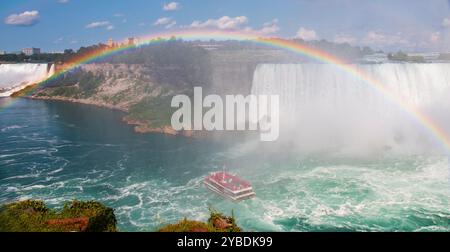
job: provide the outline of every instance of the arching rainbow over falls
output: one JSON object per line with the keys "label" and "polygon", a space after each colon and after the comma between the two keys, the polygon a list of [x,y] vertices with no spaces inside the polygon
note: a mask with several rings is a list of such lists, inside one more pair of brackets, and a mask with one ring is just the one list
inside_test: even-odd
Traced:
{"label": "arching rainbow over falls", "polygon": [[268,46],[287,50],[319,61],[325,63],[332,64],[343,71],[360,79],[376,91],[380,92],[384,97],[394,104],[396,104],[403,110],[415,119],[442,143],[446,151],[450,152],[450,138],[445,131],[426,114],[410,103],[402,96],[368,74],[348,63],[332,55],[298,42],[286,39],[262,37],[258,34],[243,32],[237,32],[214,30],[184,30],[175,32],[154,34],[138,38],[138,43],[135,45],[124,46],[107,49],[102,49],[80,56],[57,71],[53,76],[37,85],[38,86],[58,78],[62,74],[83,64],[120,52],[146,45],[159,43],[173,37],[186,40],[207,40],[211,39],[220,40],[232,40],[249,41]]}

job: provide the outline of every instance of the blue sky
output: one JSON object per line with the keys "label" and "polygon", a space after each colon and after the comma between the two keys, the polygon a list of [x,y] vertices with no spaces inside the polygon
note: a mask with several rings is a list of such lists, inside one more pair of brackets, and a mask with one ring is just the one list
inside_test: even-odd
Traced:
{"label": "blue sky", "polygon": [[289,38],[298,37],[308,40],[323,39],[339,42],[346,42],[356,45],[365,45],[389,51],[401,48],[410,51],[450,51],[450,7],[448,0],[269,0],[181,0],[174,1],[142,0],[15,0],[13,1],[0,1],[0,50],[13,51],[32,46],[41,48],[45,51],[60,51],[67,48],[77,49],[81,46],[104,42],[111,38],[118,40],[133,36],[146,35],[156,32],[204,27],[212,29],[237,30],[249,30],[268,36],[276,36]]}

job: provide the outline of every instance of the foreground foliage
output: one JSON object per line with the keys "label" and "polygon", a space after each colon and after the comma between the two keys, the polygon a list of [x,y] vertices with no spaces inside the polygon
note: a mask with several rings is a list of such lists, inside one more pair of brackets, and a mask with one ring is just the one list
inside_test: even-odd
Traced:
{"label": "foreground foliage", "polygon": [[159,229],[159,232],[241,232],[241,228],[237,226],[235,218],[233,212],[231,216],[226,216],[219,212],[214,209],[210,208],[210,216],[207,222],[203,222],[185,219],[177,223],[167,225]]}
{"label": "foreground foliage", "polygon": [[42,201],[30,200],[26,200],[4,205],[0,208],[0,231],[5,232],[113,232],[117,231],[116,220],[113,209],[105,206],[98,202],[94,201],[88,201],[84,202],[75,200],[71,202],[66,203],[60,211],[56,211],[47,207]]}

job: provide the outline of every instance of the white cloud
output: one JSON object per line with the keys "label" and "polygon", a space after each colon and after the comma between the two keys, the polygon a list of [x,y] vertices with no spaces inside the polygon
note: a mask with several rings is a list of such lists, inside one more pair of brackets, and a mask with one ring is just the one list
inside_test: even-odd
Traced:
{"label": "white cloud", "polygon": [[272,21],[264,23],[262,28],[257,32],[260,33],[264,35],[273,34],[279,31],[280,29],[278,25],[278,19],[273,19]]}
{"label": "white cloud", "polygon": [[163,26],[167,29],[168,29],[176,25],[176,21],[169,17],[164,17],[160,18],[153,23],[154,26]]}
{"label": "white cloud", "polygon": [[432,33],[431,34],[429,40],[430,42],[434,44],[440,42],[441,40],[441,33],[439,32],[434,32]]}
{"label": "white cloud", "polygon": [[59,0],[56,2],[63,4],[69,3],[69,0]]}
{"label": "white cloud", "polygon": [[176,25],[176,21],[172,21],[172,22],[166,25],[165,28],[168,29],[169,29]]}
{"label": "white cloud", "polygon": [[115,29],[114,25],[109,25],[105,28],[108,30],[112,30]]}
{"label": "white cloud", "polygon": [[156,26],[161,25],[166,25],[171,22],[172,18],[167,17],[163,17],[158,19],[154,22],[155,27]]}
{"label": "white cloud", "polygon": [[93,22],[85,26],[86,29],[90,29],[102,27],[106,27],[107,28],[111,26],[110,22],[108,21],[95,21],[97,22]]}
{"label": "white cloud", "polygon": [[299,38],[305,40],[317,40],[318,38],[318,37],[315,31],[311,29],[303,28],[305,27],[300,27],[296,34],[296,38]]}
{"label": "white cloud", "polygon": [[279,31],[280,29],[278,25],[278,19],[274,19],[271,21],[267,22],[263,24],[262,28],[256,30],[251,27],[247,27],[242,30],[246,32],[258,34],[262,36],[266,35],[273,34]]}
{"label": "white cloud", "polygon": [[369,42],[378,43],[385,43],[387,39],[386,35],[373,31],[369,31],[367,34],[365,39]]}
{"label": "white cloud", "polygon": [[118,19],[121,19],[122,24],[123,23],[127,23],[128,20],[127,19],[123,13],[116,13],[112,16]]}
{"label": "white cloud", "polygon": [[11,25],[22,26],[31,26],[39,22],[39,12],[35,10],[31,10],[33,11],[26,11],[22,13],[18,14],[13,14],[4,19],[5,24]]}
{"label": "white cloud", "polygon": [[174,11],[179,9],[180,8],[180,4],[177,2],[171,2],[167,4],[164,4],[163,9],[163,10],[168,11]]}
{"label": "white cloud", "polygon": [[224,30],[229,29],[238,29],[243,25],[247,23],[248,23],[248,18],[245,16],[232,17],[226,16],[224,16],[218,19],[207,19],[209,20],[203,22],[199,21],[195,21],[189,26],[192,28],[216,28]]}
{"label": "white cloud", "polygon": [[346,34],[336,34],[334,38],[334,42],[339,43],[347,43],[352,44],[356,42],[357,42],[357,38],[354,37],[350,35]]}
{"label": "white cloud", "polygon": [[407,40],[403,34],[399,33],[393,34],[389,34],[383,33],[376,31],[369,31],[366,35],[362,40],[363,45],[364,44],[378,46],[409,46],[409,41]]}
{"label": "white cloud", "polygon": [[59,38],[54,41],[52,42],[56,44],[57,44],[61,43],[64,39],[65,38],[61,37]]}
{"label": "white cloud", "polygon": [[278,25],[279,20],[276,18],[270,21],[263,24],[261,28],[257,29],[250,26],[245,25],[249,23],[249,19],[245,16],[230,17],[228,16],[223,16],[217,19],[210,19],[203,21],[196,20],[187,26],[181,26],[181,28],[189,28],[198,29],[205,28],[225,30],[242,31],[249,33],[258,34],[256,35],[265,36],[271,34],[277,33],[280,29]]}
{"label": "white cloud", "polygon": [[450,27],[450,18],[444,18],[442,22],[442,26],[446,27]]}

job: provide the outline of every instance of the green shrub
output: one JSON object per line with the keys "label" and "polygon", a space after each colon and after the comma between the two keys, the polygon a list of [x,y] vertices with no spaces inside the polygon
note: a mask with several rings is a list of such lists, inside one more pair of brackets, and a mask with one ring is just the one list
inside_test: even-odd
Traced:
{"label": "green shrub", "polygon": [[[210,216],[207,222],[203,222],[191,220],[185,218],[181,221],[177,223],[173,224],[169,224],[163,227],[158,230],[160,232],[241,232],[241,228],[237,226],[233,211],[231,217],[224,215],[212,208],[209,208]],[[216,221],[225,222],[230,227],[225,228],[221,228],[216,225]]]}
{"label": "green shrub", "polygon": [[216,232],[216,229],[210,225],[206,223],[198,221],[189,220],[185,218],[181,221],[177,223],[167,225],[158,230],[160,232]]}
{"label": "green shrub", "polygon": [[241,228],[237,226],[236,221],[234,214],[234,211],[232,211],[232,215],[230,216],[226,216],[214,209],[215,208],[210,207],[209,209],[210,213],[210,218],[209,216],[208,223],[213,226],[214,226],[214,222],[217,220],[223,220],[230,224],[230,227],[229,227],[224,230],[220,230],[220,231],[231,232],[241,232]]}
{"label": "green shrub", "polygon": [[89,223],[88,227],[86,231],[91,232],[97,232],[108,231],[113,232],[117,231],[116,228],[117,221],[114,214],[114,209],[103,206],[101,203],[94,201],[88,201],[86,202],[74,200],[74,201],[65,204],[60,214],[69,218],[80,217],[89,217]]}
{"label": "green shrub", "polygon": [[171,115],[175,112],[176,108],[172,108],[171,105],[172,96],[165,96],[161,95],[156,97],[148,97],[144,98],[139,102],[130,108],[129,118],[147,122],[150,127],[162,127],[171,125]]}
{"label": "green shrub", "polygon": [[79,225],[66,222],[64,225],[64,221],[74,220],[87,221],[87,226],[81,231],[90,232],[113,232],[117,231],[116,225],[117,223],[113,209],[105,206],[98,202],[92,201],[83,202],[75,200],[65,204],[61,211],[55,211],[45,206],[44,201],[26,200],[3,205],[0,209],[0,232],[59,232],[80,231]]}

